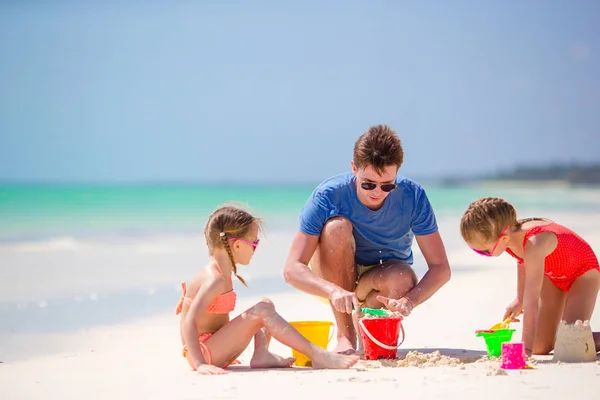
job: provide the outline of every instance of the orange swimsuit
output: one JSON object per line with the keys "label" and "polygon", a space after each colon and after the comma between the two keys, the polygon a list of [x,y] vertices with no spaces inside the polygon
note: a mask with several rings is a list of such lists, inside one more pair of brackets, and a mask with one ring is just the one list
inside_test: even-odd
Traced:
{"label": "orange swimsuit", "polygon": [[[524,238],[523,247],[529,238],[537,234],[544,232],[551,232],[556,235],[558,242],[554,251],[545,258],[544,269],[544,273],[552,282],[555,286],[564,291],[568,291],[575,279],[582,275],[589,270],[594,269],[600,270],[598,260],[594,252],[587,242],[573,231],[556,223],[552,222],[548,224],[536,226],[530,229],[526,234]],[[519,265],[523,265],[524,261],[507,248],[507,252],[512,256],[517,259]]]}
{"label": "orange swimsuit", "polygon": [[[226,314],[234,310],[237,297],[235,291],[232,288],[232,290],[218,295],[207,307],[207,312],[213,314]],[[200,335],[199,338],[199,343],[202,354],[207,364],[212,364],[212,358],[209,350],[205,343],[214,333],[207,332]],[[182,295],[176,307],[176,315],[181,313],[184,303],[190,305],[194,299],[186,296],[187,292],[186,282],[182,282]],[[189,358],[187,357],[189,353],[186,345],[184,346],[182,352],[183,357],[188,358],[188,361],[193,369],[194,366]],[[221,268],[217,262],[213,259],[215,262],[220,274],[223,276]],[[223,367],[224,369],[230,364],[226,363]]]}

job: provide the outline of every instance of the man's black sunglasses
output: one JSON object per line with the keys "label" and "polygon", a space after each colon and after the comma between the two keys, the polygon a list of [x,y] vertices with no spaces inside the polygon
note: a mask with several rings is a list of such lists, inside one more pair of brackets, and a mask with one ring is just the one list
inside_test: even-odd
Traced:
{"label": "man's black sunglasses", "polygon": [[[396,184],[392,183],[387,183],[383,184],[379,184],[380,187],[383,192],[390,192],[396,189]],[[361,188],[365,190],[370,191],[374,190],[377,186],[378,184],[374,182],[361,182]]]}

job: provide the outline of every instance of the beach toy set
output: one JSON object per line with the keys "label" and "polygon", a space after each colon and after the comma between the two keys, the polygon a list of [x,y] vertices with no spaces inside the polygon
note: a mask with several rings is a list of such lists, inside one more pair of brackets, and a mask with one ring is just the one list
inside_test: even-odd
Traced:
{"label": "beach toy set", "polygon": [[[359,325],[359,333],[363,341],[365,358],[369,360],[376,360],[381,358],[388,359],[392,359],[396,358],[396,352],[399,346],[403,343],[405,335],[402,323],[403,318],[386,310],[380,309],[361,308],[361,313],[368,316],[368,318],[360,318],[358,323]],[[333,335],[333,330],[331,329],[334,324],[330,321],[293,321],[289,323],[304,336],[307,340],[320,347],[326,349]],[[293,365],[310,367],[313,364],[309,356],[292,349],[292,355],[296,360]],[[402,340],[399,341],[400,333],[402,334]]]}
{"label": "beach toy set", "polygon": [[505,321],[495,324],[487,330],[476,330],[476,337],[482,337],[485,341],[487,349],[487,354],[489,358],[496,357],[501,357],[501,369],[528,369],[533,368],[526,364],[526,357],[524,343],[521,342],[511,343],[512,337],[516,329],[510,329],[510,318],[507,318]]}
{"label": "beach toy set", "polygon": [[[383,309],[361,308],[361,313],[369,317],[358,318],[359,333],[363,342],[365,359],[369,360],[388,359],[395,359],[398,347],[404,342],[405,336],[402,316]],[[510,318],[502,322],[494,325],[489,329],[476,331],[476,336],[481,337],[485,340],[488,357],[501,357],[501,369],[526,369],[533,368],[526,364],[526,356],[523,342],[510,343],[515,329],[510,329]],[[326,349],[333,335],[333,323],[329,321],[294,321],[289,323],[302,334],[307,340],[320,347]],[[295,359],[294,365],[310,367],[312,363],[310,357],[293,349],[292,354]]]}

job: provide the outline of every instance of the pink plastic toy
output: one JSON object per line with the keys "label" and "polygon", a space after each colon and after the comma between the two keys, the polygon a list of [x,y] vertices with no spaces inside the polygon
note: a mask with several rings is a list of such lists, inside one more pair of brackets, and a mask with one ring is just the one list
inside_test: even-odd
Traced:
{"label": "pink plastic toy", "polygon": [[517,342],[515,343],[508,342],[502,343],[501,364],[501,368],[506,369],[522,369],[527,368],[525,350],[523,342]]}

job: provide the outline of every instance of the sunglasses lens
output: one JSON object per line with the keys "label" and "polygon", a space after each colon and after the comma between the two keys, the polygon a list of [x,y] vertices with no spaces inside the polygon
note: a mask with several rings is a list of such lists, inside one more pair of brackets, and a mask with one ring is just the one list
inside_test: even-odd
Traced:
{"label": "sunglasses lens", "polygon": [[492,256],[488,253],[480,250],[475,249],[471,249],[478,254],[484,256],[489,257]]}
{"label": "sunglasses lens", "polygon": [[370,191],[375,189],[376,188],[376,184],[371,182],[362,182],[361,185],[362,189]]}
{"label": "sunglasses lens", "polygon": [[381,186],[381,190],[385,192],[389,192],[393,191],[396,187],[396,185],[394,184],[384,184],[382,185]]}

